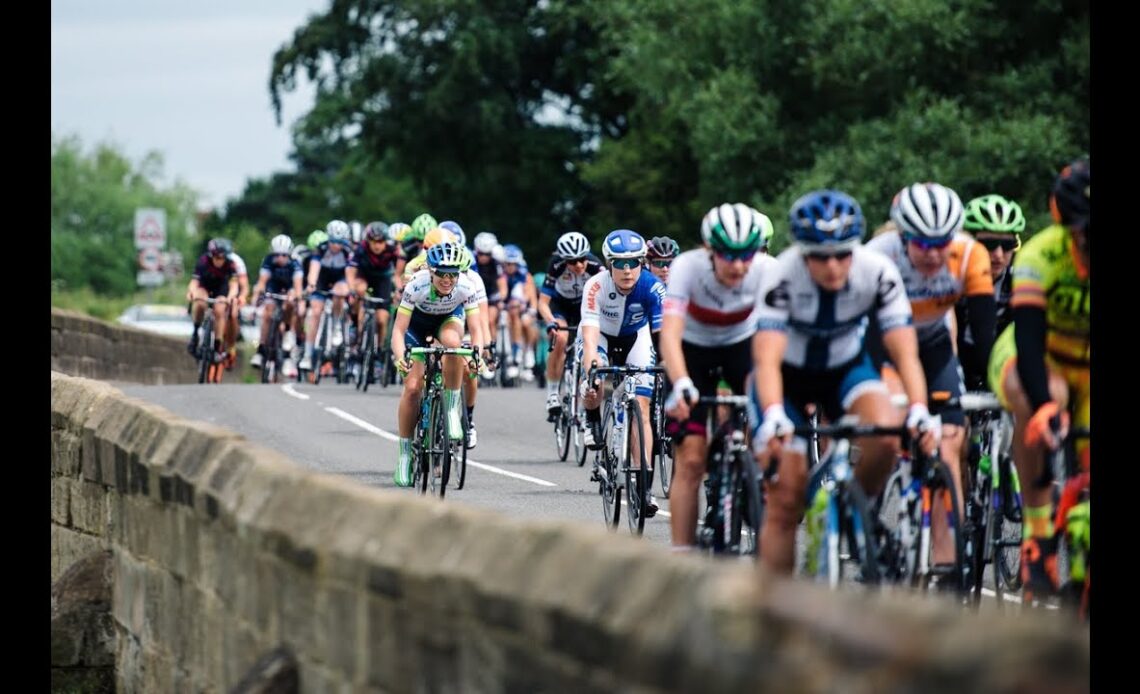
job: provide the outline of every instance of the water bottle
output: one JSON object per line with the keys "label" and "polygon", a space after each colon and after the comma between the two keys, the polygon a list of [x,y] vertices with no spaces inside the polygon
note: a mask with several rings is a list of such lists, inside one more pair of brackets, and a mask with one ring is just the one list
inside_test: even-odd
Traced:
{"label": "water bottle", "polygon": [[624,410],[619,407],[616,414],[615,421],[612,431],[611,447],[615,456],[620,458],[622,452],[621,447],[623,442],[624,418]]}

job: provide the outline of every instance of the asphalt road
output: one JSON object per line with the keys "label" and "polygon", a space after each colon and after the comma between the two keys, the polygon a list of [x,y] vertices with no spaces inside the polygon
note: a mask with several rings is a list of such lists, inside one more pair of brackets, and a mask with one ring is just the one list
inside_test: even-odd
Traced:
{"label": "asphalt road", "polygon": [[[225,426],[258,443],[277,450],[310,469],[352,477],[360,483],[410,495],[416,491],[395,487],[393,477],[397,455],[396,414],[401,389],[372,387],[364,394],[351,386],[324,381],[320,385],[302,384],[274,385],[244,384],[152,386],[116,383],[125,393],[165,407],[178,415]],[[475,413],[479,445],[470,451],[466,485],[462,490],[449,489],[444,503],[460,503],[495,510],[517,518],[556,519],[604,527],[598,484],[589,481],[592,454],[583,467],[556,459],[552,426],[545,421],[545,391],[529,386],[517,389],[481,388]],[[670,505],[655,480],[654,488],[661,511],[646,522],[644,540],[666,549],[670,543]],[[616,532],[629,533],[624,510]],[[984,585],[992,586],[989,567]],[[994,603],[990,589],[985,602]]]}

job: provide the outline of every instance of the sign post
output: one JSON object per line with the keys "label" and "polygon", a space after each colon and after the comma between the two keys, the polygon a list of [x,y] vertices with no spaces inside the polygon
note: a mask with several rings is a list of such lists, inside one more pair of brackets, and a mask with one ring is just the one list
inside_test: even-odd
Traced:
{"label": "sign post", "polygon": [[136,277],[137,284],[148,288],[148,303],[153,301],[153,287],[163,285],[165,278],[163,267],[163,251],[166,241],[166,211],[160,208],[137,208],[135,214],[134,236],[136,249],[140,251],[138,257],[139,270]]}

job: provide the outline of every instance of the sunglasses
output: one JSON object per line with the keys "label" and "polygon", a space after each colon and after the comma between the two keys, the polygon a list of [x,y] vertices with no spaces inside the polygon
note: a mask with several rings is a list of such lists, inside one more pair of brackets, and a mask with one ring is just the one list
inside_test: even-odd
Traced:
{"label": "sunglasses", "polygon": [[914,236],[906,236],[907,242],[916,246],[923,250],[938,249],[942,249],[948,246],[953,239],[952,234],[939,239],[928,239],[924,237]]}
{"label": "sunglasses", "polygon": [[434,271],[433,269],[432,274],[441,279],[457,280],[459,274],[458,272],[454,272]]}
{"label": "sunglasses", "polygon": [[671,260],[652,260],[651,263],[653,267],[660,269],[666,269],[670,267],[673,261]]}
{"label": "sunglasses", "polygon": [[1020,241],[1017,237],[1000,239],[996,238],[977,239],[988,251],[993,251],[1000,248],[1007,253],[1017,250],[1020,246]]}
{"label": "sunglasses", "polygon": [[641,259],[637,258],[618,258],[610,261],[611,268],[618,269],[632,269],[641,265]]}
{"label": "sunglasses", "polygon": [[731,262],[736,260],[740,260],[746,262],[750,261],[756,253],[756,251],[725,252],[717,250],[714,254],[726,261]]}
{"label": "sunglasses", "polygon": [[279,258],[289,258],[291,254],[285,253],[275,253],[271,255],[276,259]]}
{"label": "sunglasses", "polygon": [[812,252],[805,255],[810,260],[825,263],[830,259],[833,258],[840,262],[846,261],[848,259],[853,255],[853,251],[849,250],[844,250],[833,253],[821,252]]}
{"label": "sunglasses", "polygon": [[583,257],[581,258],[567,259],[566,262],[569,265],[583,265],[587,263],[587,258]]}

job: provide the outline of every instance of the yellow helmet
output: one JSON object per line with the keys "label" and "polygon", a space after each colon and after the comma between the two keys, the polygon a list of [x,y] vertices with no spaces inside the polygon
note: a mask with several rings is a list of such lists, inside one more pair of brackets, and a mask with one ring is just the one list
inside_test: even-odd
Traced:
{"label": "yellow helmet", "polygon": [[425,234],[423,241],[423,249],[427,250],[440,243],[447,242],[456,242],[458,239],[453,233],[446,229],[439,227],[434,227]]}

